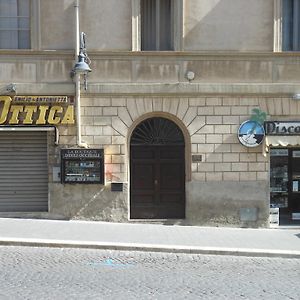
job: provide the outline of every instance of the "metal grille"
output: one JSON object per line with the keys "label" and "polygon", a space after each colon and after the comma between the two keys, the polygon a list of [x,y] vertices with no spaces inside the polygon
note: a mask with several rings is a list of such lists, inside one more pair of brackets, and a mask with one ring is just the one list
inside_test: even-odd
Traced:
{"label": "metal grille", "polygon": [[182,133],[179,127],[173,122],[167,119],[163,118],[156,117],[154,118],[148,119],[139,124],[132,134],[131,141],[131,145],[140,145],[138,144],[145,145],[149,144],[152,145],[184,145],[184,138]]}
{"label": "metal grille", "polygon": [[47,151],[47,132],[0,132],[0,212],[23,212],[48,211],[48,174]]}

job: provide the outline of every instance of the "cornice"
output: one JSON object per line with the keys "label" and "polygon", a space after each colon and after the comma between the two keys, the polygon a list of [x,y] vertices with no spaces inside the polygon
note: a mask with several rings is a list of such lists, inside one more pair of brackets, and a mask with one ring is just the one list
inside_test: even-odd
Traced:
{"label": "cornice", "polygon": [[[261,59],[270,58],[270,59],[279,57],[280,58],[300,58],[300,52],[261,52],[257,51],[249,52],[227,51],[125,51],[117,51],[113,50],[111,51],[103,50],[88,50],[89,56],[98,57],[152,57],[161,58],[159,57],[168,58],[166,57],[175,58],[179,58],[183,57],[188,58],[199,58],[199,59],[207,57],[218,58],[256,58]],[[46,56],[50,58],[55,57],[70,57],[70,58],[74,56],[74,50],[71,49],[67,50],[27,50],[22,49],[14,50],[0,49],[0,56]]]}

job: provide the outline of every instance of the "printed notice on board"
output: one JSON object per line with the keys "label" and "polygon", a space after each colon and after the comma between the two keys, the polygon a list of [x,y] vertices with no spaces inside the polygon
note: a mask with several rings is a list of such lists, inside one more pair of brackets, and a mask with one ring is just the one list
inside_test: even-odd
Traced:
{"label": "printed notice on board", "polygon": [[293,181],[293,192],[298,192],[298,181]]}

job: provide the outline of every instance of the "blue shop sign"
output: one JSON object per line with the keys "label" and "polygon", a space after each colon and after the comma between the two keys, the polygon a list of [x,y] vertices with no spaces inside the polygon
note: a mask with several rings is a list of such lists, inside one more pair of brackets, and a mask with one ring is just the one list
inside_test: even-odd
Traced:
{"label": "blue shop sign", "polygon": [[265,133],[264,127],[259,122],[251,120],[247,120],[240,125],[238,132],[238,138],[241,144],[247,147],[256,147],[260,145],[264,139]]}

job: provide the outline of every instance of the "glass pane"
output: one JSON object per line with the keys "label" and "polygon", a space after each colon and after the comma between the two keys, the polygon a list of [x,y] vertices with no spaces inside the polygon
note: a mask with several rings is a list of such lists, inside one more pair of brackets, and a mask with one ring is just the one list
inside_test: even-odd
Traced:
{"label": "glass pane", "polygon": [[28,30],[30,25],[30,19],[27,17],[19,17],[18,20],[18,28],[22,30],[23,29],[24,31],[24,29]]}
{"label": "glass pane", "polygon": [[283,10],[282,15],[282,47],[283,51],[296,51],[300,50],[300,12],[299,14],[300,6],[300,0],[283,0],[282,5]]}
{"label": "glass pane", "polygon": [[30,0],[0,0],[0,49],[26,49],[30,48]]}
{"label": "glass pane", "polygon": [[172,11],[172,0],[141,0],[141,50],[173,50],[172,39],[172,26],[173,22]]}
{"label": "glass pane", "polygon": [[297,188],[299,186],[300,176],[300,151],[295,151],[297,150],[293,151],[292,152],[292,159],[293,157],[292,164],[292,170],[293,188],[293,192],[297,191],[298,192],[300,191],[299,188],[295,189],[295,185],[297,184]]}
{"label": "glass pane", "polygon": [[[0,16],[10,17],[13,16],[17,16],[17,0],[0,0]],[[25,0],[26,3],[27,0]]]}
{"label": "glass pane", "polygon": [[298,51],[300,50],[300,0],[294,0],[293,13],[293,50]]}
{"label": "glass pane", "polygon": [[283,42],[282,48],[284,51],[288,51],[292,50],[292,42],[293,32],[292,28],[293,20],[293,0],[283,0],[283,4],[282,25],[282,44]]}
{"label": "glass pane", "polygon": [[279,207],[283,208],[288,206],[288,149],[271,149],[270,158],[270,188],[271,194],[270,203],[271,207]]}
{"label": "glass pane", "polygon": [[159,19],[160,17],[159,24],[159,35],[160,33],[159,39],[160,43],[159,44],[159,50],[173,50],[173,48],[171,44],[171,33],[172,35],[171,28],[171,0],[161,0],[160,3],[160,14]]}
{"label": "glass pane", "polygon": [[156,50],[156,0],[142,0],[141,3],[141,49],[144,50]]}
{"label": "glass pane", "polygon": [[24,16],[29,17],[30,15],[30,4],[29,0],[18,0],[18,15],[23,17]]}
{"label": "glass pane", "polygon": [[84,160],[86,161],[66,161],[65,164],[65,181],[68,182],[100,182],[101,178],[100,165],[100,161]]}
{"label": "glass pane", "polygon": [[18,18],[16,17],[0,17],[0,29],[3,30],[18,30]]}
{"label": "glass pane", "polygon": [[0,49],[18,49],[18,31],[7,31],[5,30],[1,31],[0,29]]}
{"label": "glass pane", "polygon": [[30,31],[28,30],[26,31],[19,31],[18,42],[18,48],[21,49],[29,49],[30,47]]}

